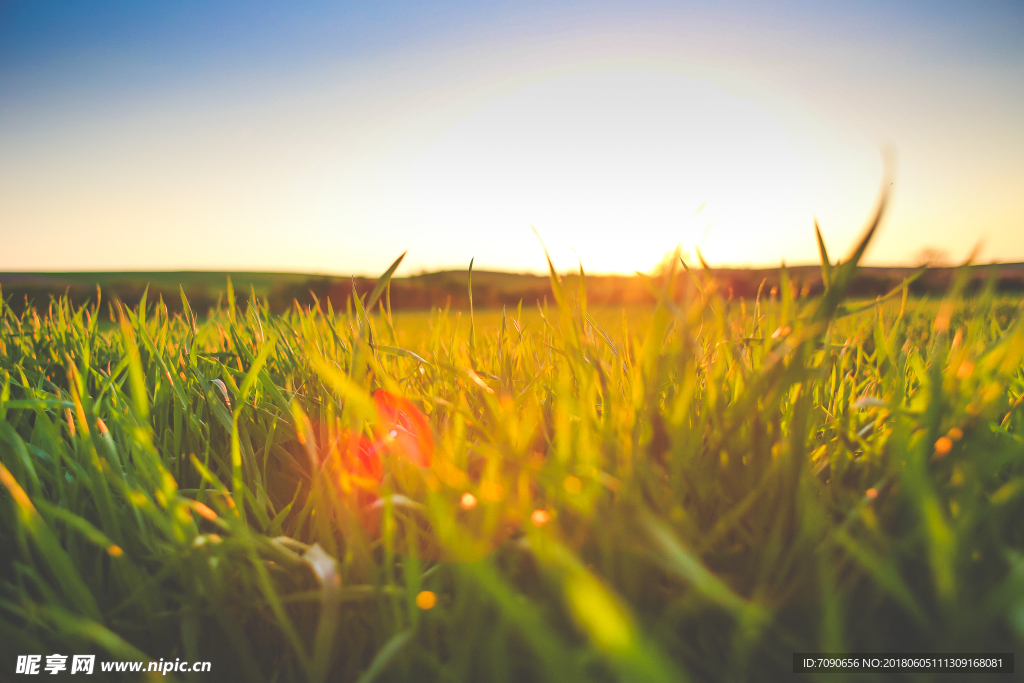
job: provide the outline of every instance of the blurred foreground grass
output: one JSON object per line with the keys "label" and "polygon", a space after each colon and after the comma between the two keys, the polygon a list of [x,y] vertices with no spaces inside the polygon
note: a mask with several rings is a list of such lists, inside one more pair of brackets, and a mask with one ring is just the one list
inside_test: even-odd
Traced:
{"label": "blurred foreground grass", "polygon": [[[387,280],[345,312],[312,308],[273,316],[256,300],[237,306],[234,295],[200,323],[190,311],[169,317],[163,305],[74,307],[56,299],[45,312],[0,310],[0,666],[8,677],[17,654],[100,653],[102,658],[211,660],[214,668],[194,680],[641,681],[766,680],[791,676],[793,652],[1012,651],[1024,643],[1024,372],[1024,328],[1017,300],[953,289],[944,300],[907,300],[904,287],[882,302],[850,303],[843,298],[869,235],[846,263],[824,267],[825,295],[801,299],[786,283],[749,301],[722,298],[710,271],[674,273],[654,310],[588,311],[584,283],[568,292],[553,274],[551,307],[517,311],[388,315]],[[429,418],[435,449],[431,467],[418,468],[395,452],[384,452],[381,479],[361,475],[350,435],[373,435],[375,389],[409,398]],[[872,675],[842,674],[843,680],[873,680]]]}

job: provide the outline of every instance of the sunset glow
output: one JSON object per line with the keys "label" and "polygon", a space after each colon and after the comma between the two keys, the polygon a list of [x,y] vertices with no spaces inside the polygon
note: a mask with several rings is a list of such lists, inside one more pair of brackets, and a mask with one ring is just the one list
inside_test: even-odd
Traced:
{"label": "sunset glow", "polygon": [[[981,259],[1024,260],[1024,134],[1017,120],[1024,98],[1018,10],[946,8],[925,19],[908,6],[820,12],[794,5],[770,14],[741,3],[713,10],[595,4],[583,17],[570,8],[453,9],[441,18],[414,4],[387,17],[370,9],[306,9],[287,16],[241,21],[226,9],[209,9],[204,21],[166,6],[131,19],[112,6],[52,14],[33,2],[0,11],[0,215],[4,246],[0,270],[217,268],[377,274],[408,248],[401,273],[466,266],[472,257],[481,269],[540,271],[545,263],[530,227],[539,231],[560,269],[584,265],[590,272],[648,271],[676,246],[720,265],[815,261],[814,217],[839,254],[853,241],[881,188],[883,149],[895,152],[890,216],[868,262],[909,264],[925,246],[962,258],[982,241]],[[942,33],[962,48],[953,54],[934,38]],[[222,27],[208,34],[196,26]]]}
{"label": "sunset glow", "polygon": [[524,239],[524,227],[534,225],[553,247],[576,252],[590,270],[617,272],[650,269],[664,252],[682,241],[685,248],[710,247],[712,259],[758,261],[757,239],[747,240],[748,249],[725,248],[710,239],[715,232],[748,237],[775,229],[785,209],[796,200],[806,172],[806,163],[778,120],[766,110],[705,80],[674,73],[632,70],[600,70],[559,75],[512,91],[463,116],[415,162],[412,184],[415,198],[426,218],[467,233],[481,225],[498,235],[518,236],[524,258],[537,247]]}

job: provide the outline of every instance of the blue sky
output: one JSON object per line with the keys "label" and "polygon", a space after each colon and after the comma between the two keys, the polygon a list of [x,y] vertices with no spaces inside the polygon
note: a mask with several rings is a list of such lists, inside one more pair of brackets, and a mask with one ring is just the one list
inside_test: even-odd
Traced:
{"label": "blue sky", "polygon": [[559,264],[604,272],[648,269],[677,244],[723,265],[813,261],[813,218],[817,216],[836,254],[853,241],[882,183],[881,149],[895,150],[893,201],[884,232],[870,254],[875,263],[911,263],[925,246],[961,260],[980,240],[982,260],[1024,260],[1024,7],[1021,3],[642,3],[110,3],[0,2],[0,230],[3,270],[227,268],[375,273],[408,248],[407,271],[464,266],[474,256],[479,267],[538,271],[544,264],[530,225],[541,233]]}

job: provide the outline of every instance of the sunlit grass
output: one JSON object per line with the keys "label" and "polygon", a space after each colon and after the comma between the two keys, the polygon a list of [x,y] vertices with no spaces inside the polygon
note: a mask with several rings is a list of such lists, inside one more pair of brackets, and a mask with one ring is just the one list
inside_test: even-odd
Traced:
{"label": "sunlit grass", "polygon": [[[387,273],[374,293],[343,311],[308,309],[273,317],[259,301],[228,302],[200,322],[192,313],[170,317],[159,301],[128,311],[109,304],[73,309],[59,299],[37,312],[0,311],[0,638],[4,667],[18,654],[98,653],[109,658],[212,660],[216,680],[277,681],[374,680],[766,680],[790,673],[793,652],[1012,651],[1024,643],[1024,416],[1024,328],[1017,300],[954,290],[942,301],[908,299],[901,289],[880,303],[843,301],[861,249],[844,264],[824,267],[828,289],[821,298],[800,298],[786,284],[753,300],[723,299],[710,271],[673,273],[652,310],[588,310],[584,285],[568,292],[553,274],[550,304],[513,310],[387,314]],[[428,418],[434,451],[429,468],[418,467],[401,449],[379,446],[381,476],[359,465],[358,439],[382,441],[378,388],[407,399]]]}

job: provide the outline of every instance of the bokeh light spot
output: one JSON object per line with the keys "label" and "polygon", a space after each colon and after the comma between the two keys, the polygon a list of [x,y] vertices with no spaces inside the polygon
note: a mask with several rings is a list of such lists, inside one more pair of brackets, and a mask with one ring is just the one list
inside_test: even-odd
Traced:
{"label": "bokeh light spot", "polygon": [[430,591],[421,591],[416,598],[416,603],[419,608],[423,610],[428,610],[433,608],[436,604],[436,595]]}

